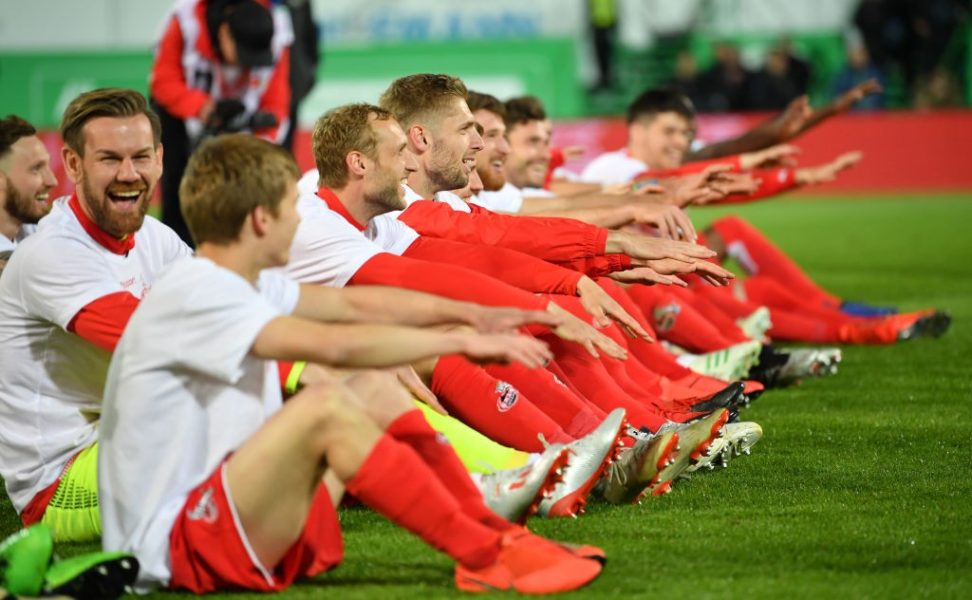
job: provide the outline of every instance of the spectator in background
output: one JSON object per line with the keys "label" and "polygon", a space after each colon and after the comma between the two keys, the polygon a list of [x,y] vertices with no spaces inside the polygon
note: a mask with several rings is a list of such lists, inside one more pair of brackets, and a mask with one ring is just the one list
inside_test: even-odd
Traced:
{"label": "spectator in background", "polygon": [[[836,75],[832,87],[832,97],[838,97],[849,91],[855,87],[869,80],[874,80],[883,86],[883,73],[871,61],[867,48],[859,41],[853,41],[849,43],[847,54],[848,62],[844,69]],[[862,97],[855,105],[852,110],[859,110],[863,111],[881,109],[884,105],[884,94],[882,90]]]}
{"label": "spectator in background", "polygon": [[248,131],[278,144],[283,143],[289,129],[291,105],[289,47],[293,40],[290,20],[282,6],[272,12],[266,0],[179,0],[173,8],[158,46],[150,80],[150,91],[153,107],[161,118],[164,168],[162,180],[162,220],[190,245],[191,239],[179,208],[178,187],[190,153],[203,137],[226,131]]}
{"label": "spectator in background", "polygon": [[797,96],[808,92],[812,77],[812,68],[809,62],[798,56],[793,47],[792,40],[788,37],[784,37],[779,40],[777,46],[773,49],[780,52],[785,59],[786,65],[787,76],[792,85],[798,91]]}
{"label": "spectator in background", "polygon": [[614,85],[613,67],[614,55],[614,37],[616,32],[618,20],[617,15],[617,0],[588,0],[589,16],[596,61],[598,70],[598,78],[593,91],[603,91],[611,89]]}
{"label": "spectator in background", "polygon": [[292,152],[294,136],[297,129],[299,104],[312,90],[317,80],[317,72],[320,62],[320,31],[313,19],[312,9],[310,0],[274,0],[288,9],[291,18],[294,38],[290,51],[290,75],[291,103],[289,120],[291,124],[281,145]]}
{"label": "spectator in background", "polygon": [[699,82],[700,86],[699,107],[700,112],[719,112],[747,110],[747,91],[751,75],[749,71],[743,66],[738,48],[727,42],[720,42],[715,49],[716,63],[701,75]]}
{"label": "spectator in background", "polygon": [[802,95],[806,89],[800,89],[800,81],[806,79],[806,73],[792,71],[790,58],[781,47],[775,47],[767,54],[764,67],[750,77],[746,91],[746,108],[753,110],[782,110],[794,99]]}
{"label": "spectator in background", "polygon": [[952,73],[944,67],[939,66],[929,75],[919,80],[914,100],[914,107],[920,109],[929,109],[952,108],[964,106],[964,101],[960,85]]}
{"label": "spectator in background", "polygon": [[690,50],[683,50],[677,55],[673,78],[665,86],[674,89],[680,92],[691,99],[693,103],[698,106],[702,104],[701,94],[702,90],[699,78],[698,68],[698,64],[694,55]]}

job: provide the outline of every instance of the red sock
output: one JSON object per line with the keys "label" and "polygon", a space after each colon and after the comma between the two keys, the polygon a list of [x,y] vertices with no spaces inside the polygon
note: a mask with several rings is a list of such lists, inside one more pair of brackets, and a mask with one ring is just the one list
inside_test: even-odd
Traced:
{"label": "red sock", "polygon": [[347,482],[347,490],[363,502],[396,524],[417,535],[433,547],[444,552],[468,568],[476,569],[483,568],[495,562],[499,552],[500,537],[498,532],[468,516],[455,498],[432,471],[409,446],[398,442],[388,435],[382,435],[354,477]]}
{"label": "red sock", "polygon": [[855,318],[848,315],[835,308],[828,308],[808,300],[781,285],[780,283],[770,278],[762,276],[748,277],[743,284],[747,299],[751,302],[764,305],[773,308],[784,308],[808,316],[823,319],[839,325],[854,322]]}
{"label": "red sock", "polygon": [[479,490],[470,478],[468,472],[447,440],[433,429],[420,411],[416,409],[402,414],[389,425],[385,432],[396,440],[410,446],[432,470],[445,487],[456,499],[463,510],[474,519],[499,531],[504,531],[513,526],[497,515],[486,506]]}
{"label": "red sock", "polygon": [[[682,299],[716,328],[722,335],[730,340],[733,344],[748,341],[749,339],[739,326],[734,319],[705,297],[697,292],[696,288],[683,288],[671,286],[668,291],[673,295]],[[714,287],[704,282],[700,284],[709,287]]]}
{"label": "red sock", "polygon": [[727,249],[727,253],[739,262],[749,275],[765,274],[802,296],[821,305],[835,307],[840,306],[840,299],[819,287],[797,264],[753,226],[737,216],[728,216],[714,221],[711,226],[721,237]]}
{"label": "red sock", "polygon": [[492,377],[481,368],[456,355],[440,357],[432,374],[432,390],[452,415],[484,435],[504,445],[527,452],[542,452],[544,448],[537,436],[539,432],[550,443],[564,443],[574,440],[560,426],[532,404],[528,398],[509,383]]}
{"label": "red sock", "polygon": [[591,432],[603,421],[603,417],[594,412],[589,402],[575,393],[549,371],[543,368],[529,369],[517,362],[505,365],[492,364],[485,367],[487,373],[497,378],[508,382],[513,385],[530,399],[534,406],[554,421],[569,435],[579,438]]}
{"label": "red sock", "polygon": [[646,426],[654,431],[666,421],[652,408],[633,398],[614,381],[600,361],[592,357],[579,345],[552,336],[547,340],[557,357],[557,364],[566,377],[579,389],[589,401],[607,413],[619,407],[625,408],[628,420],[637,427]]}

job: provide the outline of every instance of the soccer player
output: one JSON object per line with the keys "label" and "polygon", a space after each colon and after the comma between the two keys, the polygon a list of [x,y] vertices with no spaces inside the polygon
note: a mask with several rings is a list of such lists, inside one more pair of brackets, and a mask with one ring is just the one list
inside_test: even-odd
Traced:
{"label": "soccer player", "polygon": [[[816,342],[889,343],[923,334],[940,335],[948,325],[948,315],[926,311],[870,320],[855,319],[841,311],[842,300],[821,289],[788,257],[754,228],[737,217],[731,216],[716,220],[705,233],[705,240],[723,255],[734,256],[751,276],[736,289],[750,301],[745,306],[730,294],[701,287],[697,289],[736,319],[752,314],[759,305],[770,306],[773,325],[768,334],[776,339]],[[640,169],[650,176],[696,169],[698,165],[680,166],[694,128],[694,110],[686,98],[676,92],[659,89],[646,91],[633,102],[628,110],[629,138],[627,149],[603,155],[589,165],[582,176],[593,179],[614,177],[626,180],[636,177]],[[837,171],[854,163],[854,157],[840,157],[831,164],[815,168],[777,168],[759,172],[760,188],[753,196],[761,196],[832,178]],[[776,147],[722,160],[735,169],[749,169],[768,160],[777,160],[793,153],[790,147]]]}
{"label": "soccer player", "polygon": [[50,167],[50,157],[35,128],[28,122],[14,115],[9,115],[0,121],[0,184],[3,188],[3,199],[0,203],[0,252],[12,251],[18,243],[34,231],[36,223],[50,211],[49,193],[58,183]]}
{"label": "soccer player", "polygon": [[[139,93],[127,90],[107,89],[86,93],[74,99],[65,110],[60,129],[65,145],[61,155],[69,178],[76,184],[74,195],[56,200],[36,232],[18,245],[0,281],[0,406],[0,438],[5,449],[0,458],[0,468],[9,496],[25,524],[41,521],[50,526],[57,540],[94,540],[100,531],[96,488],[97,422],[104,381],[112,349],[128,318],[163,266],[191,253],[172,231],[145,213],[162,170],[159,122]],[[37,175],[32,203],[53,184]],[[45,156],[37,157],[40,174],[46,169]]]}
{"label": "soccer player", "polygon": [[596,578],[602,565],[508,523],[488,510],[461,469],[444,467],[441,455],[449,452],[423,421],[411,422],[416,411],[387,414],[390,403],[380,394],[362,398],[352,385],[311,385],[282,404],[272,361],[302,359],[353,367],[388,366],[442,353],[461,352],[480,360],[521,360],[531,365],[550,356],[537,341],[519,336],[486,336],[385,325],[329,325],[335,315],[328,301],[342,293],[317,286],[304,287],[264,269],[285,264],[298,222],[297,166],[284,150],[250,136],[232,135],[206,142],[191,159],[180,189],[186,219],[198,246],[198,257],[172,264],[134,314],[110,369],[105,394],[100,480],[105,525],[104,548],[131,550],[140,560],[139,589],[162,586],[199,593],[235,588],[273,592],[338,565],[343,553],[335,507],[344,490],[456,560],[456,586],[465,591],[512,589],[526,593],[550,593],[578,588]]}

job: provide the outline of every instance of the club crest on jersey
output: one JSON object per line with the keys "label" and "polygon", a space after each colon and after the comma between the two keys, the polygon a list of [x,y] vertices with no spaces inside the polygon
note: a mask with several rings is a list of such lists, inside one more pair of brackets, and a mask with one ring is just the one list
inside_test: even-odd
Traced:
{"label": "club crest on jersey", "polygon": [[213,499],[213,487],[208,487],[203,493],[196,504],[186,515],[188,519],[195,521],[202,521],[210,524],[215,522],[219,516],[219,511]]}
{"label": "club crest on jersey", "polygon": [[497,409],[501,412],[505,412],[509,410],[514,406],[518,399],[518,390],[508,383],[500,380],[497,384],[495,389],[497,394]]}
{"label": "club crest on jersey", "polygon": [[674,327],[676,319],[681,310],[679,305],[674,303],[660,306],[654,309],[652,314],[657,331],[666,332]]}

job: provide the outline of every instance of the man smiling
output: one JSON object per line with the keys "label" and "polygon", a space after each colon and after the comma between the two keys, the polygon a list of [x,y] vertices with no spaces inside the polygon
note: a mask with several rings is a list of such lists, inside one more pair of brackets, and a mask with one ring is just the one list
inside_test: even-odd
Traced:
{"label": "man smiling", "polygon": [[[51,527],[56,540],[94,540],[100,532],[96,483],[97,427],[101,398],[111,353],[132,313],[163,267],[191,252],[174,232],[146,214],[148,203],[163,171],[159,120],[138,92],[108,88],[83,94],[68,104],[60,129],[65,144],[62,154],[66,172],[77,188],[74,195],[56,200],[35,234],[19,245],[4,272],[0,289],[0,443],[5,450],[0,460],[0,471],[14,505],[25,524],[41,521]],[[39,182],[33,190],[45,190]]]}
{"label": "man smiling", "polygon": [[43,143],[37,136],[37,131],[30,123],[14,115],[10,115],[0,120],[0,173],[4,180],[0,185],[5,185],[5,198],[0,205],[0,251],[13,250],[17,244],[34,230],[33,225],[51,210],[48,198],[50,191],[57,183],[49,163],[50,157]]}

